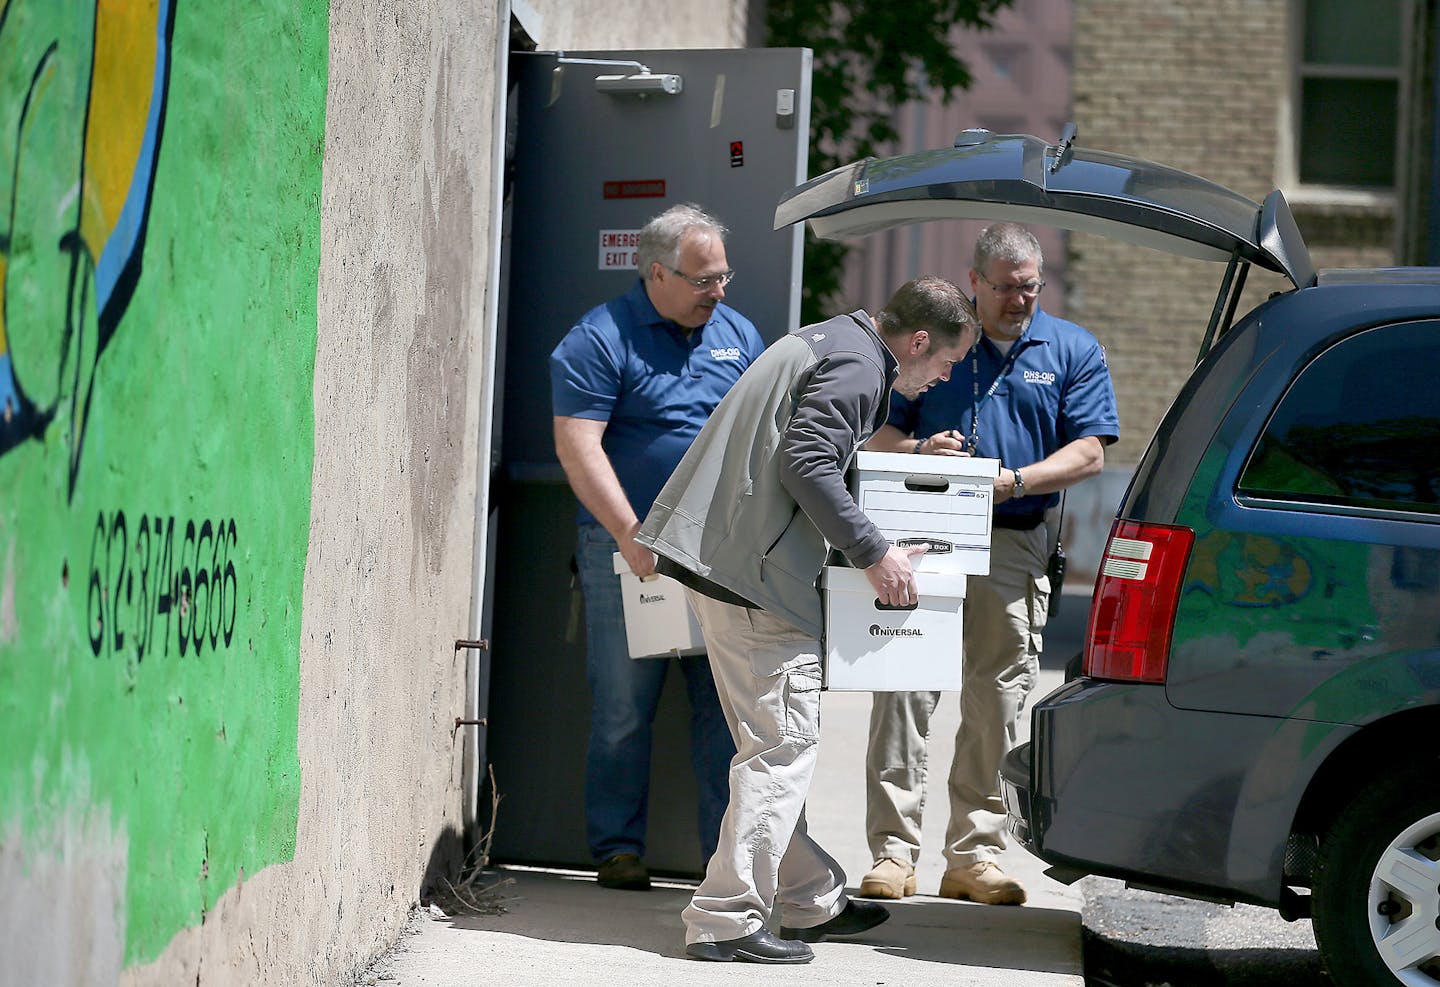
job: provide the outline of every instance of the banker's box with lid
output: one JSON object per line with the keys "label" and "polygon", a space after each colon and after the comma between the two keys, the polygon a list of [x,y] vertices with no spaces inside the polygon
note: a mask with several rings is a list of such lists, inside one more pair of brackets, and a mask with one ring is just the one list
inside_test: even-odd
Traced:
{"label": "banker's box with lid", "polygon": [[919,597],[914,605],[902,608],[881,605],[863,570],[836,565],[824,569],[825,613],[824,688],[834,691],[957,691],[961,688],[963,608],[967,578],[964,574],[915,573]]}
{"label": "banker's box with lid", "polygon": [[613,555],[614,570],[620,579],[623,612],[629,653],[632,658],[661,658],[705,653],[705,645],[698,623],[688,604],[683,586],[674,579],[662,575],[643,582],[631,572],[623,556],[618,552]]}
{"label": "banker's box with lid", "polygon": [[850,472],[850,487],[856,503],[893,543],[900,545],[926,543],[931,548],[912,562],[917,572],[980,575],[989,573],[994,479],[998,476],[999,462],[994,459],[860,451]]}

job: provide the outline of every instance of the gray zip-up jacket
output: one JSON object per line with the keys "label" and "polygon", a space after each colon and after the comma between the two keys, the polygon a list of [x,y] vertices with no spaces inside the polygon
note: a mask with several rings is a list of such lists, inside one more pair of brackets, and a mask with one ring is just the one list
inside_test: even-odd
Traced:
{"label": "gray zip-up jacket", "polygon": [[657,498],[635,540],[686,570],[678,578],[705,593],[708,583],[787,620],[818,639],[822,633],[822,611],[817,581],[830,546],[838,550],[857,568],[869,567],[884,556],[890,543],[858,507],[847,489],[846,471],[856,451],[888,417],[890,388],[899,366],[867,314],[859,311],[796,330],[770,346],[737,382],[719,404]]}

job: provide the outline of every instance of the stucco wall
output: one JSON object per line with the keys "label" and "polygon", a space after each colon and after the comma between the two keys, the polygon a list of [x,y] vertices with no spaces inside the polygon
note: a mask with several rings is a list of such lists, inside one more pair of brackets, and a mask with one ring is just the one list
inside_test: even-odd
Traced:
{"label": "stucco wall", "polygon": [[452,724],[464,709],[464,658],[452,645],[468,632],[481,368],[489,241],[494,66],[472,52],[494,50],[497,10],[492,4],[377,5],[332,3],[328,29],[329,70],[323,134],[323,188],[307,202],[319,220],[312,502],[300,613],[299,806],[293,858],[234,885],[199,925],[177,935],[156,963],[126,971],[128,983],[331,983],[361,966],[392,941],[429,867],[452,871],[459,861],[461,741]]}
{"label": "stucco wall", "polygon": [[[227,3],[199,0],[114,5],[88,0],[0,0],[0,200],[18,204],[0,218],[0,904],[0,983],[340,983],[392,943],[426,879],[458,866],[466,657],[453,646],[470,628],[489,358],[497,129],[505,3]],[[546,27],[541,43],[574,48],[731,45],[743,35],[745,4],[552,2],[525,5]]]}
{"label": "stucco wall", "polygon": [[527,28],[535,30],[534,40],[539,48],[565,50],[744,47],[748,0],[527,0],[519,0],[515,6]]}

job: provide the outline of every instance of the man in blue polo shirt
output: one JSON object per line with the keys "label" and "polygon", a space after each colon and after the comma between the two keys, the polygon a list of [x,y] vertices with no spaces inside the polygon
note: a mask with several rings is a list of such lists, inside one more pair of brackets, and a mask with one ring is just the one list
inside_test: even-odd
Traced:
{"label": "man in blue polo shirt", "polygon": [[[890,418],[867,445],[868,449],[937,455],[973,455],[999,459],[1001,466],[996,482],[990,574],[969,579],[965,601],[961,717],[948,784],[949,810],[940,895],[991,904],[1022,904],[1027,897],[1022,884],[1001,870],[996,860],[1005,847],[1004,814],[997,778],[1000,761],[1016,742],[1016,719],[1036,679],[1051,586],[1045,572],[1051,548],[1044,513],[1059,502],[1058,492],[1102,471],[1105,446],[1119,437],[1116,401],[1103,349],[1089,331],[1039,310],[1043,260],[1038,240],[1017,223],[997,223],[980,232],[969,277],[984,334],[969,355],[955,365],[950,379],[912,401],[893,395]],[[898,899],[915,892],[914,864],[919,856],[929,723],[940,693],[876,693],[873,703],[867,759],[867,837],[875,864],[860,884],[860,896]]]}
{"label": "man in blue polo shirt", "polygon": [[[587,616],[587,676],[592,695],[585,787],[586,833],[603,887],[642,890],[650,886],[644,862],[653,721],[670,659],[629,659],[614,552],[620,552],[634,575],[643,578],[655,573],[656,555],[634,541],[641,519],[719,401],[765,347],[753,323],[721,302],[733,274],[726,259],[723,225],[692,205],[679,205],[653,218],[640,230],[637,254],[639,277],[627,293],[587,312],[554,349],[550,363],[557,456],[580,503],[576,559]],[[704,864],[713,853],[728,797],[728,768],[735,751],[705,655],[678,658],[691,704],[691,759],[699,791],[699,835]]]}

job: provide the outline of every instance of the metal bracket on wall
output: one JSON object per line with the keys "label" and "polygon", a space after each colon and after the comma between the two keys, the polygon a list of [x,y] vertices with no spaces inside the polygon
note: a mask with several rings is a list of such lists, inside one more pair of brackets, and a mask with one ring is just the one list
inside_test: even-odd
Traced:
{"label": "metal bracket on wall", "polygon": [[652,94],[677,95],[683,90],[683,78],[676,74],[652,74],[649,67],[637,61],[568,57],[561,51],[556,53],[556,66],[552,72],[551,85],[547,106],[553,105],[561,95],[565,65],[585,65],[634,68],[635,72],[625,75],[600,75],[595,77],[596,91],[643,96]]}
{"label": "metal bracket on wall", "polygon": [[[462,650],[473,650],[488,651],[490,646],[489,639],[456,639],[453,651],[457,653]],[[452,734],[462,726],[488,726],[487,718],[473,718],[455,717]]]}
{"label": "metal bracket on wall", "polygon": [[628,75],[600,75],[595,78],[596,89],[600,92],[637,95],[641,97],[652,94],[677,95],[683,91],[683,78],[677,74],[655,74],[647,72]]}

